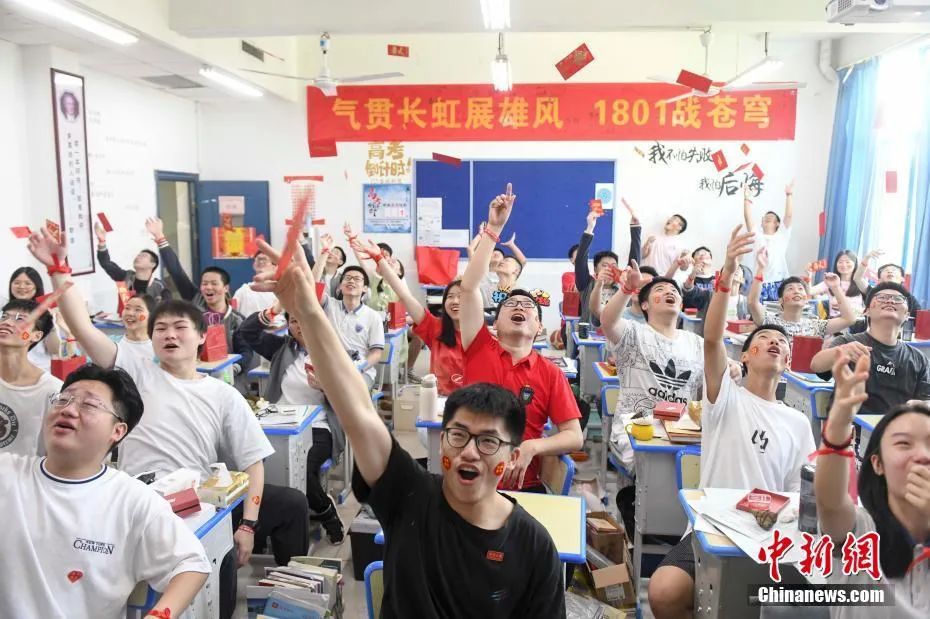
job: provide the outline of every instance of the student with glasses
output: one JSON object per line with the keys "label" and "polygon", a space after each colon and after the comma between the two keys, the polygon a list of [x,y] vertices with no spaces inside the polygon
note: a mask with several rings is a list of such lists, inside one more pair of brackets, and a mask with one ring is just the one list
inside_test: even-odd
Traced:
{"label": "student with glasses", "polygon": [[[492,251],[509,217],[516,198],[509,183],[506,193],[498,196],[490,203],[488,220],[474,254],[462,278],[460,319],[461,339],[465,354],[465,384],[490,383],[501,385],[519,397],[526,407],[526,426],[518,456],[508,464],[501,487],[531,491],[546,492],[539,477],[540,465],[537,456],[565,454],[583,447],[583,437],[580,422],[581,413],[567,380],[560,369],[533,350],[533,342],[542,329],[542,310],[528,292],[519,289],[511,290],[506,298],[496,308],[494,324],[498,339],[493,337],[484,322],[480,284],[487,272]],[[543,428],[549,419],[559,430],[551,436],[543,436]]]}
{"label": "student with glasses", "polygon": [[930,365],[922,353],[899,339],[902,326],[909,317],[908,291],[898,283],[884,282],[873,287],[867,296],[865,314],[869,324],[865,332],[852,335],[841,335],[831,341],[828,348],[816,354],[811,361],[812,371],[820,373],[821,378],[829,379],[838,354],[846,354],[854,364],[862,355],[870,354],[871,362],[869,376],[866,384],[868,396],[861,408],[868,413],[879,414],[912,400],[930,400]]}
{"label": "student with glasses", "polygon": [[[555,546],[546,530],[512,498],[496,491],[507,467],[520,459],[525,419],[524,407],[511,392],[493,384],[476,384],[454,391],[445,404],[441,445],[442,476],[428,473],[396,442],[372,407],[366,386],[346,356],[339,351],[341,341],[316,297],[310,269],[298,254],[277,283],[264,278],[263,289],[274,290],[289,314],[297,318],[320,381],[353,446],[356,460],[353,489],[357,499],[371,505],[385,531],[384,588],[381,616],[387,619],[397,617],[540,617],[565,617],[564,590],[561,581],[561,568]],[[472,288],[479,323],[481,310],[477,285]],[[491,251],[485,248],[484,265]]]}
{"label": "student with glasses", "polygon": [[125,618],[127,601],[138,582],[146,582],[161,594],[150,614],[157,617],[179,617],[206,581],[212,568],[199,541],[163,498],[146,485],[104,464],[105,457],[141,422],[143,401],[131,377],[123,370],[86,365],[70,374],[59,392],[42,399],[50,406],[41,424],[45,457],[0,452],[0,494],[4,499],[4,559],[0,561],[0,608],[5,616],[30,617],[92,617],[96,619]]}
{"label": "student with glasses", "polygon": [[52,316],[47,312],[32,316],[39,304],[32,300],[13,299],[4,305],[0,317],[0,453],[9,452],[25,455],[34,455],[38,452],[42,418],[46,411],[48,397],[60,390],[62,382],[46,371],[32,364],[28,358],[28,351],[40,344],[52,328]]}

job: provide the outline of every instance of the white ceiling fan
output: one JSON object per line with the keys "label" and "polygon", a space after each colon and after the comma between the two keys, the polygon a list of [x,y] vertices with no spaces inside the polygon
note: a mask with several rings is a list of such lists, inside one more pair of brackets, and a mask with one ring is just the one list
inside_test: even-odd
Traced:
{"label": "white ceiling fan", "polygon": [[[768,32],[764,36],[764,58],[760,61],[725,82],[714,82],[708,78],[709,50],[713,37],[709,29],[701,33],[700,38],[701,45],[704,49],[705,59],[703,76],[696,76],[683,69],[677,80],[659,76],[650,76],[650,80],[689,87],[688,91],[680,95],[664,100],[665,103],[671,103],[691,97],[711,97],[723,92],[731,92],[753,90],[780,90],[802,88],[807,84],[796,82],[760,82],[756,80],[765,76],[783,65],[782,61],[768,55]],[[693,79],[707,78],[705,85],[707,89],[694,87]]]}
{"label": "white ceiling fan", "polygon": [[394,72],[344,77],[335,77],[331,76],[327,58],[330,42],[330,36],[327,32],[320,37],[320,47],[322,54],[322,63],[319,75],[312,77],[304,77],[251,69],[240,69],[248,72],[304,81],[310,83],[321,90],[325,96],[337,96],[337,86],[343,84],[364,82],[396,77],[403,77],[404,73]]}

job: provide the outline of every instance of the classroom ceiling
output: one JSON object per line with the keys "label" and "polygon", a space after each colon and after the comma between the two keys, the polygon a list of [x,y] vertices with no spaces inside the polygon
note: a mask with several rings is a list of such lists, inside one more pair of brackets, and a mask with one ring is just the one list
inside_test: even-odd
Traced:
{"label": "classroom ceiling", "polygon": [[[479,0],[264,0],[260,3],[253,0],[171,0],[170,25],[177,33],[190,37],[247,37],[315,35],[325,31],[344,34],[426,33],[462,33],[484,31]],[[527,32],[593,32],[637,30],[700,29],[712,26],[716,29],[740,32],[793,32],[804,33],[849,31],[848,27],[826,23],[824,11],[825,0],[574,0],[511,0],[511,30]],[[867,28],[877,31],[896,29],[883,24],[879,27],[856,26],[855,30],[860,32]]]}

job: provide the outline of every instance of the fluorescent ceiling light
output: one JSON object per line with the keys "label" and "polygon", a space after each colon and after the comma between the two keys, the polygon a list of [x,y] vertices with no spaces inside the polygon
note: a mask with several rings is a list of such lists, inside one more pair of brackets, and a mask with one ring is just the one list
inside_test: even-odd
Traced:
{"label": "fluorescent ceiling light", "polygon": [[199,74],[204,77],[236,93],[251,97],[263,97],[263,92],[257,88],[245,82],[235,78],[225,73],[220,72],[211,67],[205,66],[200,69]]}
{"label": "fluorescent ceiling light", "polygon": [[780,68],[784,64],[781,60],[771,57],[766,57],[758,63],[750,67],[735,77],[726,84],[727,88],[734,87],[745,86],[772,73],[774,71]]}
{"label": "fluorescent ceiling light", "polygon": [[503,54],[498,54],[492,64],[492,83],[495,91],[508,92],[512,89],[511,69],[508,57]]}
{"label": "fluorescent ceiling light", "polygon": [[138,42],[138,38],[129,32],[92,16],[69,5],[51,0],[12,0],[28,9],[45,14],[60,20],[117,44],[126,46]]}
{"label": "fluorescent ceiling light", "polygon": [[480,2],[484,23],[486,29],[498,31],[510,28],[510,0],[480,0]]}

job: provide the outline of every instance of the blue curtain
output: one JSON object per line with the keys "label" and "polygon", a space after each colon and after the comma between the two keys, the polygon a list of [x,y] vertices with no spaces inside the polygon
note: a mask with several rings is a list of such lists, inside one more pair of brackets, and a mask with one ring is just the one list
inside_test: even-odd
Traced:
{"label": "blue curtain", "polygon": [[875,169],[875,138],[874,129],[877,105],[876,97],[879,59],[874,58],[853,66],[840,74],[841,82],[836,108],[825,199],[826,229],[820,243],[819,255],[830,262],[841,249],[859,250],[868,224],[869,206],[873,192]]}
{"label": "blue curtain", "polygon": [[[908,200],[904,258],[903,266],[911,273],[911,292],[920,302],[922,307],[927,308],[930,301],[930,227],[928,203],[930,199],[930,129],[928,121],[929,112],[925,111],[923,120],[917,133],[913,159],[911,164]],[[926,81],[930,79],[930,49],[925,49],[920,52],[921,75],[913,76],[914,80]]]}

